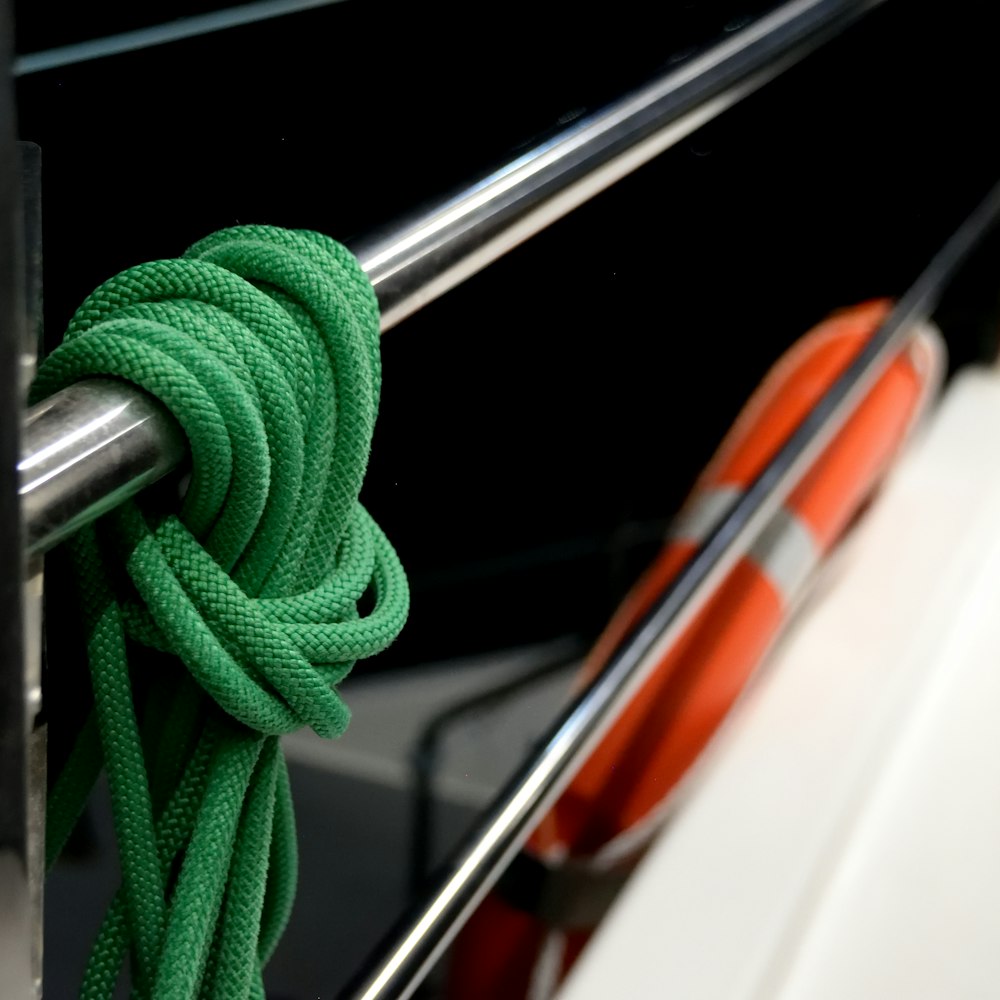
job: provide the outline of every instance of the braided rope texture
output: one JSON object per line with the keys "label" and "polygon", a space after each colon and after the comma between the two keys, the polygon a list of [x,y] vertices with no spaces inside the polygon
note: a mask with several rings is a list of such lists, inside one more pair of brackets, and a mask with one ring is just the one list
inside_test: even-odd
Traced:
{"label": "braided rope texture", "polygon": [[406,578],[393,548],[358,500],[371,445],[381,383],[378,306],[371,286],[353,256],[334,240],[312,232],[245,225],[217,233],[192,246],[181,259],[153,262],[127,270],[100,286],[74,314],[63,344],[44,362],[32,389],[36,401],[84,377],[126,379],[157,398],[172,412],[189,439],[192,461],[189,486],[176,514],[144,498],[126,504],[69,540],[92,681],[93,709],[49,795],[46,856],[52,865],[73,830],[102,766],[107,773],[122,876],[91,953],[80,992],[83,1000],[110,1000],[125,975],[138,1000],[242,1000],[264,998],[262,971],[288,920],[298,877],[294,817],[279,736],[306,725],[325,738],[342,734],[350,715],[335,687],[357,660],[382,651],[401,631],[410,604]]}

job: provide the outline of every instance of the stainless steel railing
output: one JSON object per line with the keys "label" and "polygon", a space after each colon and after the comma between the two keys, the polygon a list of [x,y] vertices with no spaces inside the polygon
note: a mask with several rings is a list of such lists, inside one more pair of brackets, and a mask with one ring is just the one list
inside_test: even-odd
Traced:
{"label": "stainless steel railing", "polygon": [[[882,0],[792,0],[632,94],[587,117],[443,203],[353,247],[378,296],[385,331],[652,158],[784,70]],[[30,411],[24,435],[20,493],[29,552],[42,551],[159,478],[181,461],[186,447],[180,431],[156,403],[131,386],[103,383],[66,390]]]}
{"label": "stainless steel railing", "polygon": [[929,317],[956,270],[1000,217],[1000,188],[998,184],[901,298],[882,327],[703,542],[690,561],[611,656],[601,672],[561,715],[540,742],[541,748],[496,798],[492,809],[453,858],[439,885],[397,928],[388,947],[380,948],[366,977],[350,996],[358,1000],[384,1000],[409,997],[550,807],[658,663],[764,529],[803,476],[896,355],[915,325]]}

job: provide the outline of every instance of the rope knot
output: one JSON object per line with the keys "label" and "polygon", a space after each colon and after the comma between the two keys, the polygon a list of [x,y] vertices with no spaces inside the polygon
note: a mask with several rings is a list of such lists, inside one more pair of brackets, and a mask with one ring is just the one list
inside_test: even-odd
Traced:
{"label": "rope knot", "polygon": [[[246,226],[219,232],[195,244],[181,260],[152,262],[123,272],[93,292],[74,315],[63,345],[46,361],[34,391],[41,396],[82,377],[109,375],[130,380],[161,400],[180,422],[192,447],[192,474],[181,512],[156,523],[133,504],[113,515],[110,534],[142,601],[127,612],[132,638],[177,655],[211,696],[235,719],[266,735],[284,733],[306,725],[325,737],[342,733],[350,715],[333,687],[359,658],[372,655],[391,643],[405,619],[407,597],[393,549],[357,501],[371,445],[380,385],[378,308],[373,291],[352,255],[334,241],[315,233]],[[356,603],[370,586],[375,590],[375,610],[358,620]]]}
{"label": "rope knot", "polygon": [[[49,797],[47,848],[52,861],[73,829],[102,763],[107,771],[122,868],[122,885],[98,935],[80,993],[87,1000],[110,1000],[127,955],[135,993],[153,1000],[263,996],[261,973],[289,917],[296,875],[294,826],[287,775],[276,736],[307,725],[324,737],[342,733],[350,716],[335,687],[358,659],[379,652],[397,636],[409,611],[406,578],[391,545],[359,502],[380,392],[379,319],[374,292],[351,253],[319,233],[241,226],[201,240],[182,259],[149,263],[124,272],[98,288],[75,313],[63,344],[44,363],[32,391],[38,399],[84,377],[114,377],[130,381],[162,401],[187,434],[191,452],[191,481],[178,514],[157,511],[145,500],[130,501],[69,541],[86,629],[95,709]],[[142,693],[132,690],[126,639],[174,656],[187,670],[146,671]],[[366,592],[374,598],[363,617],[357,605]]]}

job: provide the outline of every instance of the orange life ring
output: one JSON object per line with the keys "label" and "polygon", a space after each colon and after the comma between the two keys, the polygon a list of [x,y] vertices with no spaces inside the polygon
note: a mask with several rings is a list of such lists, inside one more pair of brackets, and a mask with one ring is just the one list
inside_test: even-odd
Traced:
{"label": "orange life ring", "polygon": [[[943,346],[929,331],[916,334],[859,405],[746,557],[733,569],[712,600],[681,636],[536,830],[511,873],[477,910],[457,939],[451,958],[448,994],[456,1000],[510,1000],[546,997],[584,946],[599,912],[672,806],[675,793],[773,641],[816,564],[842,534],[873,489],[941,377]],[[587,658],[578,679],[584,684],[607,660],[614,648],[674,577],[741,490],[745,489],[886,317],[891,304],[880,299],[834,314],[795,344],[768,373],[698,481],[659,556],[626,597]]]}

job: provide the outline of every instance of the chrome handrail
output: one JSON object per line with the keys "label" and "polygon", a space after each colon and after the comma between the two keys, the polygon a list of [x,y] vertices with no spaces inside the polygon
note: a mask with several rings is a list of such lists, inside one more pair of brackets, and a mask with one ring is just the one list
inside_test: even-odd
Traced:
{"label": "chrome handrail", "polygon": [[[376,290],[386,330],[651,159],[780,73],[883,0],[791,0],[603,110],[581,119],[501,169],[432,208],[352,247]],[[92,521],[176,466],[185,455],[185,441],[178,427],[156,402],[126,383],[112,389],[106,382],[60,393],[30,411],[23,439],[21,496],[28,551],[44,551],[85,522]]]}

